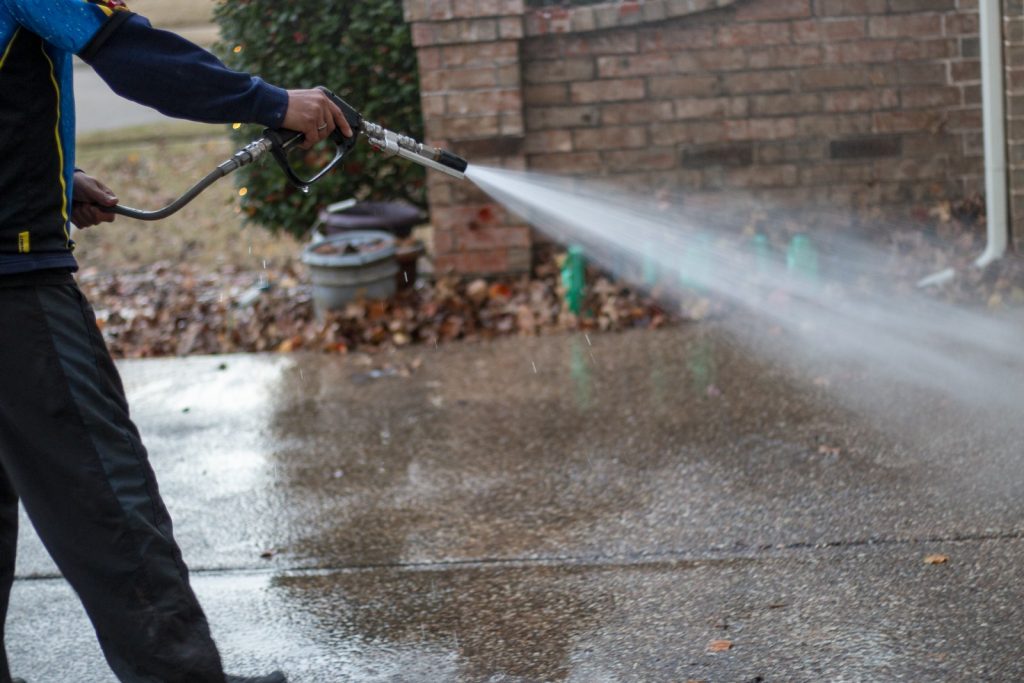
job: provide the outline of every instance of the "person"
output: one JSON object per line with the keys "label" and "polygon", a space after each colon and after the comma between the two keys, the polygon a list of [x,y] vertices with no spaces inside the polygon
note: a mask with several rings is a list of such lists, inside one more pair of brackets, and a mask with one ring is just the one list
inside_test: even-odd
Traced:
{"label": "person", "polygon": [[[75,169],[72,55],[81,57],[120,95],[155,108],[167,115],[212,123],[241,121],[302,131],[309,146],[330,135],[338,126],[347,137],[353,134],[341,111],[320,90],[285,90],[253,76],[228,69],[211,54],[172,33],[158,30],[118,0],[0,0],[0,352],[0,639],[13,583],[19,498],[49,553],[84,605],[108,663],[120,681],[127,683],[280,683],[286,680],[281,672],[250,678],[225,674],[205,616],[197,600],[137,428],[131,420],[122,384],[89,306],[72,277],[76,266],[70,224],[82,228],[113,220],[116,198],[104,183]],[[0,683],[13,683],[6,655],[0,651]]]}

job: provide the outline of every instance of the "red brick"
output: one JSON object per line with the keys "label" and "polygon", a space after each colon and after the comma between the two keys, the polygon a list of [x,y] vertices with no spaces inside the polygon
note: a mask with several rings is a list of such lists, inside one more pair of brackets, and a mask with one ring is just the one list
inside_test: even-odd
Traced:
{"label": "red brick", "polygon": [[445,95],[425,93],[421,95],[421,103],[423,116],[427,118],[433,118],[443,116],[446,112],[446,100]]}
{"label": "red brick", "polygon": [[797,134],[798,130],[795,119],[791,117],[777,118],[729,120],[723,122],[726,139],[731,140],[768,140],[783,139],[793,137]]}
{"label": "red brick", "polygon": [[[544,130],[542,131],[530,131],[525,138],[524,151],[528,153],[563,152],[574,151],[574,132],[566,130]],[[574,131],[578,133],[583,131]]]}
{"label": "red brick", "polygon": [[968,13],[961,12],[961,13],[944,16],[945,28],[945,34],[950,36],[959,35],[964,35],[971,36],[979,34],[979,16],[976,12]]}
{"label": "red brick", "polygon": [[673,122],[669,123],[655,123],[649,127],[651,140],[653,145],[708,144],[725,141],[725,131],[722,122]]}
{"label": "red brick", "polygon": [[764,69],[784,67],[815,66],[822,64],[822,48],[817,45],[801,45],[799,46],[778,46],[762,49],[751,50],[749,54],[749,67],[753,69]]}
{"label": "red brick", "polygon": [[435,45],[437,44],[437,31],[436,24],[428,23],[417,23],[412,25],[411,30],[411,37],[413,45],[417,47]]}
{"label": "red brick", "polygon": [[445,66],[454,67],[474,67],[478,66],[493,67],[516,63],[519,59],[519,45],[517,41],[500,41],[465,45],[451,45],[442,47],[442,61]]}
{"label": "red brick", "polygon": [[439,256],[434,259],[435,271],[441,273],[455,273],[465,275],[495,275],[509,272],[510,258],[508,249],[499,249],[484,251],[459,252],[443,256]]}
{"label": "red brick", "polygon": [[[450,254],[455,251],[455,247],[454,230],[443,228],[432,222],[433,228],[433,234],[432,238],[433,246],[433,256]],[[431,212],[433,215],[433,207]]]}
{"label": "red brick", "polygon": [[571,97],[573,102],[579,104],[643,99],[645,95],[645,82],[640,79],[611,79],[605,80],[572,83],[570,89]]}
{"label": "red brick", "polygon": [[942,14],[911,14],[909,15],[881,16],[870,18],[868,22],[868,32],[871,37],[878,38],[902,38],[932,36],[941,36],[943,31]]}
{"label": "red brick", "polygon": [[735,16],[737,21],[757,21],[771,19],[801,18],[811,16],[811,0],[754,0],[743,3],[738,3]]}
{"label": "red brick", "polygon": [[793,72],[789,70],[781,71],[763,71],[743,73],[724,74],[721,80],[723,91],[729,94],[747,94],[791,91],[793,87]]}
{"label": "red brick", "polygon": [[534,107],[527,110],[527,127],[530,131],[554,128],[569,128],[593,126],[598,125],[601,117],[598,108],[593,106],[571,106],[567,107]]}
{"label": "red brick", "polygon": [[941,113],[928,111],[914,111],[908,112],[897,111],[876,113],[873,118],[875,131],[880,133],[937,131],[944,125],[944,118]]}
{"label": "red brick", "polygon": [[[593,79],[595,75],[595,64],[593,59],[581,58],[577,59],[533,61],[526,62],[524,72],[524,83],[547,83],[576,81]],[[602,77],[606,75],[602,73]]]}
{"label": "red brick", "polygon": [[502,16],[509,15],[521,15],[524,10],[523,0],[452,0],[454,15],[461,18]]}
{"label": "red brick", "polygon": [[896,59],[905,60],[942,59],[960,57],[959,42],[955,39],[938,38],[940,39],[918,39],[901,41],[895,52]]}
{"label": "red brick", "polygon": [[950,66],[950,78],[953,83],[978,82],[981,78],[981,68],[979,60],[965,60],[967,61],[953,62]]}
{"label": "red brick", "polygon": [[867,35],[867,28],[865,18],[819,19],[793,22],[792,29],[793,40],[797,43],[822,43],[861,39]]}
{"label": "red brick", "polygon": [[790,43],[791,37],[790,23],[779,22],[780,23],[736,23],[719,27],[717,31],[717,43],[720,47],[759,46]]}
{"label": "red brick", "polygon": [[442,66],[442,52],[441,48],[435,47],[422,47],[417,50],[417,59],[419,67],[421,73],[438,69]]}
{"label": "red brick", "polygon": [[802,135],[829,137],[848,135],[866,134],[873,132],[873,119],[871,114],[861,114],[833,114],[804,116],[797,118],[798,127]]}
{"label": "red brick", "polygon": [[897,90],[888,88],[880,89],[872,89],[863,90],[848,90],[825,93],[824,108],[826,112],[853,112],[882,110],[894,108],[900,106],[900,98]]}
{"label": "red brick", "polygon": [[612,104],[604,105],[601,109],[601,124],[606,126],[615,125],[633,124],[672,120],[675,116],[673,103],[668,101],[654,101],[656,102]]}
{"label": "red brick", "polygon": [[677,70],[688,71],[705,70],[715,72],[740,70],[748,67],[748,50],[740,48],[722,48],[711,50],[702,50],[686,53],[682,53],[676,57],[675,64]]}
{"label": "red brick", "polygon": [[406,22],[438,21],[451,19],[455,17],[452,0],[404,0],[404,17]]}
{"label": "red brick", "polygon": [[582,34],[560,38],[564,56],[629,54],[637,52],[638,41],[636,30],[625,30],[601,32],[592,34]]}
{"label": "red brick", "polygon": [[437,228],[444,231],[453,231],[460,227],[464,227],[477,220],[482,210],[492,213],[499,211],[503,214],[504,210],[490,203],[485,204],[464,204],[441,208],[431,208],[431,223]]}
{"label": "red brick", "polygon": [[690,98],[675,100],[675,107],[676,119],[689,119],[733,117],[740,117],[748,115],[748,104],[746,98],[727,98],[723,97],[706,99]]}
{"label": "red brick", "polygon": [[441,119],[434,119],[426,121],[429,138],[436,140],[442,138],[452,140],[470,139],[500,134],[500,119],[496,114],[482,116],[448,117]]}
{"label": "red brick", "polygon": [[676,151],[656,146],[638,149],[606,151],[602,154],[603,166],[611,172],[625,172],[636,171],[640,169],[649,170],[665,170],[675,167],[678,162]]}
{"label": "red brick", "polygon": [[668,51],[673,52],[692,49],[711,48],[715,46],[715,32],[710,28],[701,26],[695,27],[683,27],[660,24],[653,27],[639,30],[639,53],[646,53]]}
{"label": "red brick", "polygon": [[499,71],[493,68],[452,69],[428,71],[421,76],[421,90],[425,92],[460,91],[487,88],[496,88],[499,84]]}
{"label": "red brick", "polygon": [[[982,121],[982,113],[980,108],[952,110],[945,113],[945,125],[948,130],[953,131],[975,131],[982,130],[983,126]],[[941,125],[944,122],[940,119],[937,125]]]}
{"label": "red brick", "polygon": [[676,57],[670,53],[651,53],[641,55],[617,57],[602,57],[597,59],[597,73],[602,78],[628,77],[658,74],[673,73],[676,69]]}
{"label": "red brick", "polygon": [[519,136],[523,134],[525,130],[525,124],[523,111],[521,110],[502,112],[499,117],[499,133],[503,136]]}
{"label": "red brick", "polygon": [[900,41],[890,40],[865,40],[852,42],[830,44],[824,45],[825,61],[831,63],[846,64],[880,62],[891,62],[895,60]]}
{"label": "red brick", "polygon": [[524,96],[524,100],[527,106],[534,105],[553,105],[568,104],[569,100],[569,93],[567,84],[563,83],[552,83],[548,84],[532,85],[525,86],[523,90]]}
{"label": "red brick", "polygon": [[648,84],[649,95],[653,98],[662,98],[688,96],[707,96],[717,94],[719,78],[713,75],[680,75],[678,76],[656,77],[649,79]]}
{"label": "red brick", "polygon": [[528,156],[528,165],[530,170],[553,173],[586,174],[598,172],[601,168],[601,159],[599,153],[592,151],[581,152],[550,154],[533,154]]}
{"label": "red brick", "polygon": [[[961,103],[964,105],[976,105],[980,106],[982,103],[982,92],[980,84],[978,85],[968,85],[960,87],[961,93]],[[1010,103],[1013,98],[1008,98],[1008,114],[1013,115],[1013,109]]]}
{"label": "red brick", "polygon": [[516,89],[507,90],[473,91],[446,95],[447,110],[449,114],[462,115],[480,115],[512,111],[518,111],[522,109],[522,95],[520,90]]}
{"label": "red brick", "polygon": [[822,97],[817,94],[785,94],[783,95],[760,95],[751,98],[751,113],[756,116],[774,116],[786,114],[807,113],[822,111]]}
{"label": "red brick", "polygon": [[791,165],[778,165],[776,166],[764,166],[734,169],[727,170],[725,174],[726,182],[733,187],[784,187],[797,185],[799,178],[799,171],[797,166]]}
{"label": "red brick", "polygon": [[909,109],[924,108],[940,108],[959,105],[962,99],[960,88],[952,87],[905,87],[900,90],[902,107]]}
{"label": "red brick", "polygon": [[518,17],[503,17],[498,20],[498,29],[499,37],[504,40],[514,39],[517,40],[523,38],[524,34],[524,26],[522,18]]}
{"label": "red brick", "polygon": [[890,0],[890,12],[895,13],[916,13],[940,11],[955,11],[962,0]]}
{"label": "red brick", "polygon": [[468,226],[456,227],[454,231],[456,249],[464,251],[496,250],[509,247],[520,247],[527,248],[531,245],[530,228],[523,226],[511,226],[498,225],[494,226],[482,226],[474,228]]}
{"label": "red brick", "polygon": [[909,85],[946,85],[948,78],[947,64],[940,62],[934,63],[924,62],[922,63],[902,63],[898,65],[899,83]]}
{"label": "red brick", "polygon": [[888,12],[888,0],[815,0],[815,13],[820,16],[840,16],[882,14]]}
{"label": "red brick", "polygon": [[643,127],[601,127],[603,128],[583,129],[576,130],[572,132],[573,148],[579,151],[590,151],[606,149],[618,149],[644,147],[648,145],[647,129]]}
{"label": "red brick", "polygon": [[867,72],[861,69],[852,69],[840,67],[824,67],[804,70],[798,74],[801,90],[825,90],[868,85],[867,78]]}

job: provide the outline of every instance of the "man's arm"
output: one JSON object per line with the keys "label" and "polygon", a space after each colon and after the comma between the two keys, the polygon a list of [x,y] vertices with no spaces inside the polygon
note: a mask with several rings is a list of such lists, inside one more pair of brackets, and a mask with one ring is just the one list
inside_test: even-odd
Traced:
{"label": "man's arm", "polygon": [[0,0],[18,22],[56,47],[81,56],[118,94],[174,117],[214,123],[246,122],[298,130],[306,136],[306,147],[326,138],[338,127],[347,135],[351,135],[351,128],[340,110],[318,90],[283,90],[254,76],[229,69],[213,55],[175,34],[153,28],[147,20],[126,10],[118,0]]}
{"label": "man's arm", "polygon": [[327,137],[339,126],[348,137],[352,135],[351,128],[339,108],[318,90],[283,90],[251,75],[231,70],[212,54],[171,32],[155,29],[143,17],[132,15],[104,34],[99,34],[79,54],[118,94],[156,109],[169,116],[213,123],[252,122],[275,128],[283,127],[304,132],[308,146]]}

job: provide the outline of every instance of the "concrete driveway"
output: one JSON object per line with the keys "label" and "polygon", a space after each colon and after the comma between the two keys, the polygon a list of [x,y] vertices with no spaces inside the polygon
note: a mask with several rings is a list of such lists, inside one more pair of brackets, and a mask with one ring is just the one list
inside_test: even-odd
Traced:
{"label": "concrete driveway", "polygon": [[[1024,679],[1021,512],[1024,495],[1017,424],[991,433],[963,410],[939,399],[912,404],[904,390],[880,391],[867,401],[846,401],[844,383],[818,369],[796,372],[760,359],[711,325],[674,330],[585,337],[581,334],[415,349],[370,358],[310,355],[209,357],[121,363],[128,391],[195,581],[230,670],[252,672],[281,666],[299,683],[354,681],[464,682],[789,681],[1011,681]],[[80,607],[29,531],[24,535],[6,639],[15,672],[35,683],[112,681]]]}

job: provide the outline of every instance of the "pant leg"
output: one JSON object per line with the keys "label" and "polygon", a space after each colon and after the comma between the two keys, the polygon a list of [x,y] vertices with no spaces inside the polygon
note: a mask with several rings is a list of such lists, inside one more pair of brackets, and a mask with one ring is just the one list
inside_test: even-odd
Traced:
{"label": "pant leg", "polygon": [[10,594],[14,577],[17,541],[18,521],[18,498],[9,482],[2,465],[0,465],[0,683],[10,683],[10,673],[4,645],[5,623]]}
{"label": "pant leg", "polygon": [[121,382],[86,301],[75,285],[0,289],[0,461],[48,551],[83,602],[111,668],[123,683],[224,683],[224,672],[204,614],[193,592],[145,451],[129,413]]}

